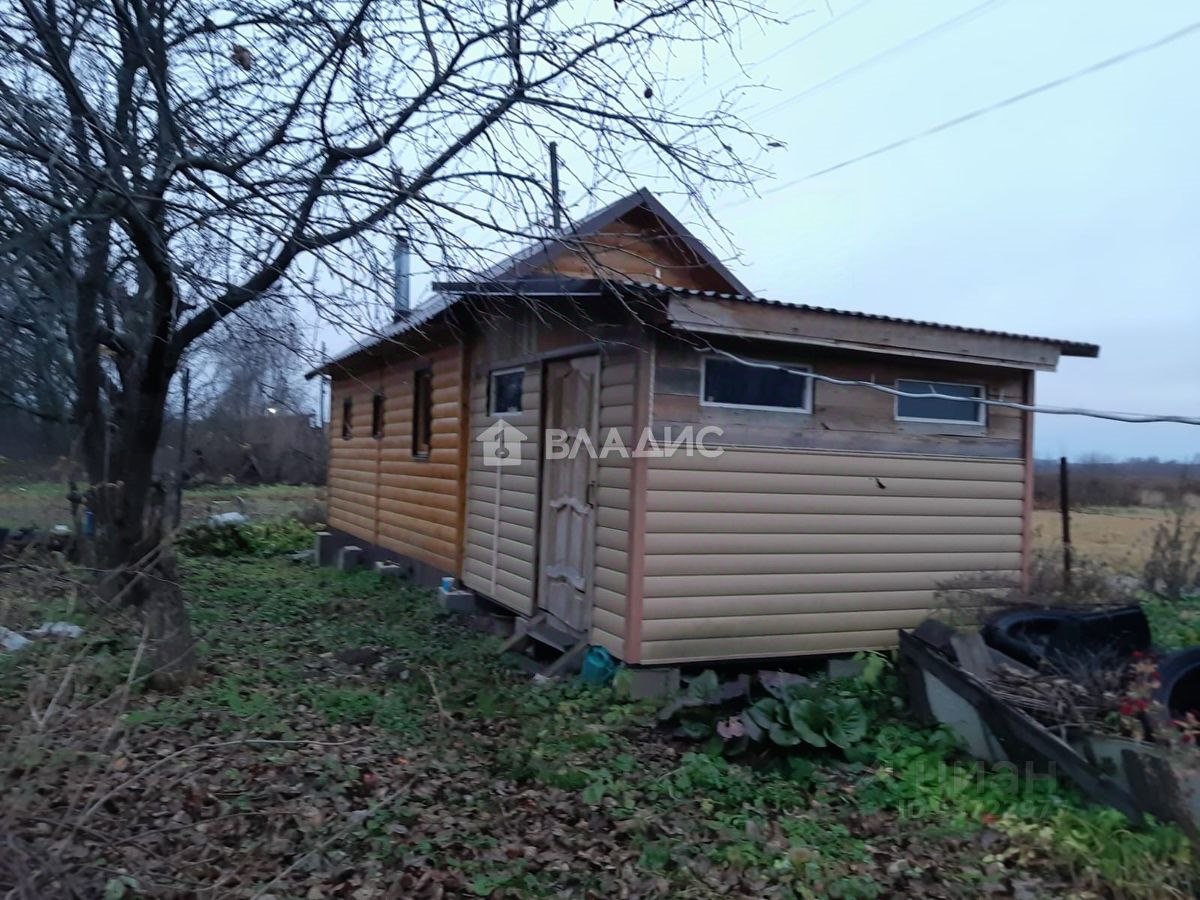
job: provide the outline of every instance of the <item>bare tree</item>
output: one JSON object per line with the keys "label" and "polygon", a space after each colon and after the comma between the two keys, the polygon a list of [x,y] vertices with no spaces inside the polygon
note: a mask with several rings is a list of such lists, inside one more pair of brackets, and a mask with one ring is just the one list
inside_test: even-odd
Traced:
{"label": "bare tree", "polygon": [[[0,186],[9,199],[0,238],[0,269],[10,274],[36,255],[43,271],[59,272],[71,353],[72,419],[79,433],[83,465],[92,484],[109,483],[97,508],[99,562],[124,573],[160,541],[148,518],[154,497],[152,462],[173,377],[195,342],[275,290],[306,299],[326,318],[350,320],[355,304],[378,285],[398,217],[424,258],[443,268],[470,266],[481,235],[540,235],[551,202],[541,159],[544,140],[554,138],[578,148],[588,185],[629,184],[628,151],[640,145],[694,197],[705,182],[746,180],[740,157],[763,142],[742,128],[723,102],[700,118],[674,111],[669,63],[681,54],[700,61],[709,44],[758,11],[740,0],[618,0],[613,4],[568,4],[554,0],[335,0],[331,3],[236,0],[215,8],[196,0],[15,0],[0,12]],[[182,598],[147,589],[164,581],[152,576],[124,591],[148,607],[148,622],[180,634],[159,633],[161,668],[188,659]]]}

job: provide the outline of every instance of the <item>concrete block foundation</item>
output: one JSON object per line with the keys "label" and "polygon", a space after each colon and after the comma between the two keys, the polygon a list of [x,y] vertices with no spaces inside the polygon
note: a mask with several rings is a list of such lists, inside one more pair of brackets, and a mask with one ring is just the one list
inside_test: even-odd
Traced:
{"label": "concrete block foundation", "polygon": [[347,545],[340,548],[337,553],[336,562],[337,568],[342,571],[352,571],[362,566],[364,557],[362,548],[354,545]]}
{"label": "concrete block foundation", "polygon": [[679,692],[681,681],[680,669],[674,667],[639,668],[630,666],[627,670],[629,695],[633,699],[652,699],[667,698]]}
{"label": "concrete block foundation", "polygon": [[461,614],[471,614],[484,610],[473,591],[462,589],[448,590],[440,585],[438,589],[438,604],[444,611]]}

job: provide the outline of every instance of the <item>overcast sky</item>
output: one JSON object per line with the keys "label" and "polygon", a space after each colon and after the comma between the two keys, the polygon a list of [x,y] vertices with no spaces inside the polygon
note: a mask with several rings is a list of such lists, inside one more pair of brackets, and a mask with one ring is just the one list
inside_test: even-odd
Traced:
{"label": "overcast sky", "polygon": [[[788,24],[742,30],[738,54],[744,73],[718,52],[705,70],[690,59],[674,59],[665,74],[696,112],[709,107],[723,90],[753,81],[738,109],[754,128],[786,143],[764,160],[775,174],[757,185],[757,198],[733,187],[716,195],[713,206],[725,236],[674,197],[662,198],[717,251],[756,293],[776,299],[1099,343],[1100,359],[1064,359],[1058,372],[1038,376],[1039,404],[1200,417],[1200,30],[1144,54],[826,174],[810,176],[1200,23],[1197,0],[828,0],[774,0],[775,10]],[[1200,426],[1136,425],[1040,414],[1037,423],[1037,455],[1191,458],[1200,456]],[[629,190],[614,184],[611,198],[572,197],[568,181],[566,202],[576,218]],[[630,156],[630,180],[660,187],[651,173],[642,178],[639,154]],[[350,343],[345,335],[328,337],[331,351]],[[568,172],[573,158],[569,145],[562,149]]]}
{"label": "overcast sky", "polygon": [[[1102,345],[1100,359],[1064,359],[1058,372],[1039,376],[1037,401],[1042,404],[1200,415],[1200,32],[946,131],[816,178],[788,183],[1164,36],[1200,20],[1196,0],[1156,0],[1152,3],[982,0],[832,0],[833,21],[824,5],[765,36],[745,36],[746,61],[769,59],[750,73],[771,88],[746,102],[753,124],[788,144],[771,158],[776,177],[760,185],[761,200],[730,194],[715,207],[742,253],[734,271],[758,293],[774,298],[1094,342]],[[1038,456],[1103,454],[1190,458],[1200,452],[1200,426],[1122,424],[1042,415],[1036,423]],[[945,27],[875,60],[871,59],[946,22]]]}

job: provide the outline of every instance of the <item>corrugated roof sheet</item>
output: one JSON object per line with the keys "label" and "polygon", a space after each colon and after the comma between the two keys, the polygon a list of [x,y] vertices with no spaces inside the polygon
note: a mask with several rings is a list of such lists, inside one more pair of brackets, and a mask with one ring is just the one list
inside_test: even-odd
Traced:
{"label": "corrugated roof sheet", "polygon": [[786,308],[853,318],[913,326],[921,326],[945,331],[1006,338],[1031,342],[1052,344],[1059,347],[1063,355],[1090,357],[1098,356],[1099,346],[1091,343],[949,324],[899,317],[776,300],[749,295],[676,288],[660,285],[639,283],[638,287],[650,290],[664,296],[686,296],[711,299],[726,300]]}
{"label": "corrugated roof sheet", "polygon": [[732,301],[908,326],[917,326],[958,333],[987,336],[1054,345],[1066,356],[1098,357],[1099,345],[1055,338],[964,326],[776,300],[745,294],[677,288],[657,284],[637,282],[617,283],[591,279],[566,278],[558,279],[540,277],[523,281],[511,282],[482,281],[475,283],[464,282],[442,285],[446,292],[416,309],[408,316],[393,323],[376,336],[362,340],[305,376],[312,377],[360,353],[376,347],[428,322],[466,297],[474,295],[562,295],[595,294],[603,289],[633,291],[669,299],[673,296]]}

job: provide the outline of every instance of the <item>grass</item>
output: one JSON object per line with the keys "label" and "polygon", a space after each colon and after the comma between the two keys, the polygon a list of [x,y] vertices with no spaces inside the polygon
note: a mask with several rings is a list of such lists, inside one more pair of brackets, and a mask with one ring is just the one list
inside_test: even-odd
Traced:
{"label": "grass", "polygon": [[1153,645],[1168,651],[1200,645],[1200,595],[1187,597],[1177,601],[1173,601],[1147,594],[1143,597],[1141,604],[1150,623]]}
{"label": "grass", "polygon": [[[242,501],[248,514],[255,518],[279,517],[310,510],[315,504],[324,505],[325,487],[312,485],[204,485],[186,490],[184,494],[183,519],[184,523],[203,521],[209,514],[239,510],[238,499]],[[47,482],[0,481],[0,526],[49,528],[57,524],[71,524],[71,510],[66,498],[67,488],[63,483]]]}
{"label": "grass", "polygon": [[[428,594],[367,573],[342,574],[273,560],[192,558],[182,564],[204,663],[201,681],[180,696],[135,693],[114,732],[108,695],[120,693],[135,641],[129,626],[84,616],[90,638],[69,660],[81,677],[60,731],[29,729],[26,710],[46,708],[46,669],[67,645],[37,649],[0,669],[0,708],[13,734],[51,734],[53,741],[21,742],[6,750],[6,830],[80,879],[89,894],[187,893],[202,896],[542,896],[969,897],[996,891],[1038,896],[1188,896],[1192,875],[1190,849],[1178,831],[1160,826],[1135,832],[1113,811],[1085,806],[1072,791],[1046,781],[1024,783],[959,762],[949,735],[916,727],[891,711],[854,762],[817,755],[796,766],[746,767],[669,740],[654,724],[654,706],[570,682],[536,687],[495,656],[499,642],[436,613]],[[380,659],[366,669],[337,660],[344,650],[375,651]]]}
{"label": "grass", "polygon": [[[1140,574],[1146,562],[1153,544],[1154,530],[1170,515],[1167,511],[1150,507],[1077,509],[1071,512],[1071,533],[1073,546],[1082,557],[1104,563],[1116,571],[1136,575]],[[1053,551],[1061,547],[1061,519],[1057,510],[1034,510],[1035,546]]]}

